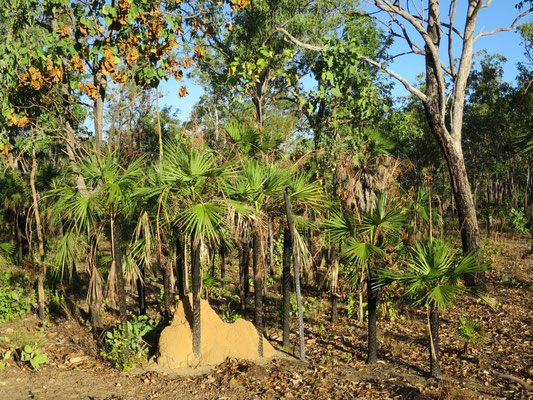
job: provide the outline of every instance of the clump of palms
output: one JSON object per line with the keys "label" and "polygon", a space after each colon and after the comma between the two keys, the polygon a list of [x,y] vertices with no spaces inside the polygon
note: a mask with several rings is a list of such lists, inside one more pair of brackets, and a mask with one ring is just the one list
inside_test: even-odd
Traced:
{"label": "clump of palms", "polygon": [[396,281],[406,289],[406,294],[412,301],[414,305],[426,307],[427,313],[427,325],[429,334],[430,376],[440,380],[442,376],[439,362],[440,358],[439,335],[439,312],[452,304],[454,300],[468,292],[476,294],[485,298],[478,289],[462,285],[462,278],[468,274],[473,274],[487,270],[487,264],[480,262],[474,253],[469,253],[465,255],[459,254],[443,241],[434,239],[423,242],[417,242],[406,262],[406,271],[393,271],[389,269],[383,269],[379,271],[380,279],[374,287],[380,287],[388,283]]}
{"label": "clump of palms", "polygon": [[377,306],[379,293],[376,284],[376,270],[394,262],[393,254],[398,248],[397,234],[405,226],[405,217],[400,207],[392,201],[389,196],[379,193],[369,212],[362,212],[359,217],[352,216],[346,212],[342,213],[337,213],[325,221],[326,231],[334,241],[345,243],[345,248],[340,256],[348,266],[348,279],[353,287],[366,281],[368,312],[368,342],[367,363],[372,364],[377,362]]}
{"label": "clump of palms", "polygon": [[[156,227],[159,245],[160,262],[167,281],[171,269],[168,261],[163,260],[162,249],[165,239],[160,221],[165,218],[171,227],[173,236],[177,238],[190,236],[191,240],[191,264],[193,299],[193,348],[196,358],[200,357],[201,328],[200,323],[201,264],[201,253],[205,255],[208,244],[212,247],[219,242],[223,229],[223,217],[225,210],[225,203],[220,195],[223,178],[234,171],[226,165],[218,165],[214,152],[203,146],[195,147],[179,141],[170,141],[165,144],[162,158],[151,175],[148,187],[138,191],[146,198],[157,199]],[[168,314],[169,284],[165,283],[165,308]]]}
{"label": "clump of palms", "polygon": [[82,193],[72,180],[49,191],[48,195],[55,201],[53,208],[58,219],[64,220],[65,235],[58,245],[57,258],[60,265],[71,268],[77,259],[75,252],[79,252],[77,235],[87,235],[87,252],[89,283],[87,298],[90,308],[92,326],[101,326],[100,309],[103,299],[103,279],[97,266],[97,253],[99,243],[108,231],[112,254],[112,265],[108,280],[109,294],[114,295],[113,289],[116,283],[118,289],[121,320],[126,323],[126,311],[124,281],[122,266],[121,228],[125,220],[132,215],[134,208],[133,190],[142,177],[142,158],[132,162],[125,166],[117,153],[110,152],[103,154],[92,154],[77,164],[78,174],[83,177],[88,189],[87,193]]}

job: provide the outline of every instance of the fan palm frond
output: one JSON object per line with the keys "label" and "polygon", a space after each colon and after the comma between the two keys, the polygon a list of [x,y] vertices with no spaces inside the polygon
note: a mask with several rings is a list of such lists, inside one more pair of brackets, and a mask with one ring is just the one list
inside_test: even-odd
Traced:
{"label": "fan palm frond", "polygon": [[359,240],[352,237],[348,242],[344,251],[342,252],[341,257],[349,262],[362,267],[367,267],[371,259],[376,256],[380,257],[384,257],[386,254],[382,249],[376,246],[371,243]]}
{"label": "fan palm frond", "polygon": [[318,181],[313,181],[311,175],[307,173],[295,173],[290,177],[289,186],[290,190],[289,190],[291,202],[303,204],[310,207],[316,208],[324,204],[325,200],[325,195]]}
{"label": "fan palm frond", "polygon": [[330,235],[332,240],[336,242],[343,243],[350,237],[354,237],[356,233],[356,228],[354,224],[354,219],[352,215],[345,211],[343,212],[338,212],[332,212],[329,218],[326,218],[324,222],[325,232]]}
{"label": "fan palm frond", "polygon": [[222,219],[222,208],[220,205],[212,203],[198,203],[187,208],[178,215],[177,222],[185,232],[190,233],[198,237],[204,237],[211,240],[216,240]]}

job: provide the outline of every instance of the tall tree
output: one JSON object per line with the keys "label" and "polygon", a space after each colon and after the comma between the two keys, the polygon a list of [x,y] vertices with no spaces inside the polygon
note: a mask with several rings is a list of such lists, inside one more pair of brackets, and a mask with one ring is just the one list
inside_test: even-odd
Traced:
{"label": "tall tree", "polygon": [[[370,4],[390,18],[390,23],[385,23],[392,35],[406,42],[410,53],[421,55],[425,61],[425,87],[422,91],[409,83],[406,79],[372,58],[360,56],[360,60],[375,66],[403,84],[405,88],[423,103],[430,130],[437,141],[446,159],[457,208],[464,252],[479,248],[480,236],[475,207],[464,159],[462,144],[462,130],[466,87],[472,64],[473,45],[476,40],[495,33],[514,29],[519,20],[532,11],[530,2],[520,2],[520,5],[530,5],[509,26],[475,34],[475,29],[480,11],[490,5],[491,1],[473,0],[466,2],[450,1],[446,12],[439,0],[428,0],[420,8],[414,1],[400,2],[385,0],[370,0]],[[282,28],[277,28],[282,32],[294,43],[311,50],[324,51],[323,47],[304,43]],[[465,7],[465,20],[463,24],[456,24],[456,16],[461,5]],[[462,43],[461,55],[457,61],[454,56],[454,44],[457,39]],[[468,284],[474,284],[474,277],[468,276]],[[440,17],[447,14],[448,18],[444,22]]]}

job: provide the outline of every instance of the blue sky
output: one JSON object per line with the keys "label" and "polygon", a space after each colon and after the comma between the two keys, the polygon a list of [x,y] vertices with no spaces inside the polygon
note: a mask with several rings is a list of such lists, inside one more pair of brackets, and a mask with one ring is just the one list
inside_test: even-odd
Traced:
{"label": "blue sky", "polygon": [[[508,31],[480,38],[474,45],[474,52],[484,49],[490,54],[500,54],[508,59],[505,65],[504,80],[513,82],[517,72],[516,67],[517,62],[524,60],[523,49],[520,44],[520,35],[513,31]],[[163,84],[160,88],[164,96],[160,101],[160,106],[167,105],[180,110],[180,119],[186,119],[189,115],[192,108],[202,94],[202,89],[191,80],[185,79],[179,84],[173,80]],[[519,13],[515,8],[513,0],[493,0],[492,4],[487,8],[481,10],[478,18],[476,32],[487,32],[500,27],[509,26]],[[424,71],[423,57],[417,56],[403,56],[395,60],[390,69],[406,78],[412,84],[415,80],[415,76]],[[458,0],[459,7],[456,19],[456,26],[464,19],[464,13],[459,12],[465,8],[466,0]],[[408,93],[401,84],[396,84],[393,93],[397,96],[404,96]],[[190,95],[179,99],[178,94],[179,87],[185,83]],[[394,44],[390,53],[405,51],[405,47],[400,44]],[[455,48],[454,57],[459,57],[461,49]],[[530,15],[519,22],[531,21]],[[447,11],[446,7],[442,5],[442,9]],[[456,40],[456,44],[460,43]]]}

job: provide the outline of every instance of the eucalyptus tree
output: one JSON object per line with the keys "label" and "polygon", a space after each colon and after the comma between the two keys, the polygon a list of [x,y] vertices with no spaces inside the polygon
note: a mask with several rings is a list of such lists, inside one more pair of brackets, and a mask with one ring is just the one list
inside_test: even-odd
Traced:
{"label": "eucalyptus tree", "polygon": [[416,305],[425,307],[427,311],[427,324],[429,336],[428,346],[430,355],[430,376],[439,379],[443,376],[440,368],[439,321],[439,311],[451,305],[454,300],[467,292],[471,292],[487,299],[480,291],[472,287],[468,288],[461,283],[461,279],[467,274],[473,274],[487,270],[488,265],[479,261],[475,253],[471,252],[465,255],[459,255],[445,243],[436,239],[432,239],[425,242],[417,242],[406,261],[406,269],[402,271],[395,271],[388,269],[380,269],[379,274],[379,280],[374,283],[375,289],[389,283],[395,281],[406,288],[405,294]]}
{"label": "eucalyptus tree", "polygon": [[347,211],[340,211],[333,213],[331,217],[324,222],[325,230],[334,240],[344,244],[341,258],[346,262],[349,269],[347,279],[352,282],[352,288],[362,274],[366,282],[368,311],[368,344],[367,363],[372,364],[377,362],[377,330],[376,326],[377,316],[378,291],[375,286],[377,277],[376,271],[384,265],[395,263],[394,253],[398,248],[399,231],[404,227],[406,220],[401,208],[387,195],[382,194],[377,197],[375,203],[371,207],[369,212],[361,212],[359,216]]}
{"label": "eucalyptus tree", "polygon": [[[321,0],[311,2],[298,0],[294,1],[285,0],[280,1],[262,0],[253,2],[251,7],[241,7],[236,9],[228,19],[219,12],[219,19],[203,28],[206,51],[199,68],[204,72],[221,78],[210,78],[214,87],[229,83],[233,89],[227,95],[239,100],[244,99],[252,101],[254,105],[254,118],[259,128],[263,128],[268,109],[273,103],[282,98],[290,99],[294,104],[299,103],[295,93],[301,91],[300,77],[308,71],[305,53],[295,54],[296,47],[275,33],[278,26],[289,27],[307,38],[320,38],[336,29],[346,17],[341,11],[346,9],[353,1],[345,0],[334,3]],[[294,56],[303,62],[298,64],[288,62]],[[221,92],[221,89],[213,89],[214,92]],[[225,25],[219,23],[224,19]]]}
{"label": "eucalyptus tree", "polygon": [[[392,35],[407,44],[407,53],[419,54],[424,59],[426,82],[423,90],[416,88],[403,77],[387,67],[384,63],[362,54],[357,57],[360,61],[375,66],[402,84],[405,88],[422,102],[430,129],[439,145],[446,160],[452,185],[452,189],[457,206],[464,253],[479,247],[480,238],[474,202],[466,169],[462,145],[462,132],[466,87],[472,64],[473,44],[481,38],[500,32],[514,29],[518,21],[533,10],[530,1],[517,2],[518,7],[527,6],[508,26],[485,32],[475,33],[478,16],[481,10],[490,6],[491,1],[473,0],[466,2],[451,1],[449,5],[444,6],[439,0],[429,0],[419,7],[412,0],[404,3],[385,0],[369,0],[368,2],[378,11],[378,16],[373,13],[368,15],[384,22],[385,29],[389,30]],[[321,52],[326,50],[324,46],[305,43],[283,28],[278,28],[290,41],[306,49]],[[454,47],[456,40],[460,41],[462,50],[459,59],[454,58]],[[456,24],[456,19],[461,7],[466,16],[464,23]],[[443,20],[440,15],[445,15],[444,7],[447,7],[447,19]],[[474,277],[467,276],[469,284],[474,284]],[[390,22],[381,18],[380,13],[389,17]]]}

